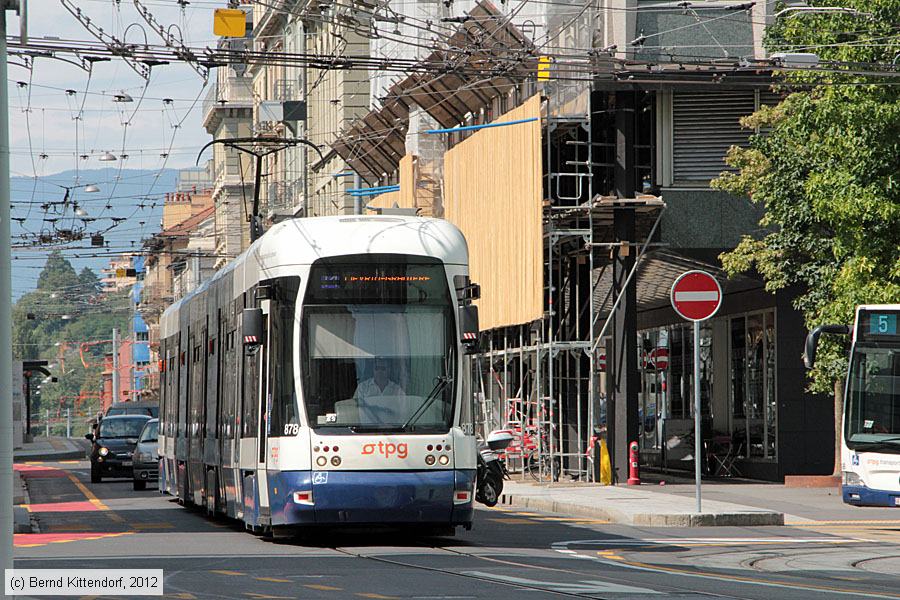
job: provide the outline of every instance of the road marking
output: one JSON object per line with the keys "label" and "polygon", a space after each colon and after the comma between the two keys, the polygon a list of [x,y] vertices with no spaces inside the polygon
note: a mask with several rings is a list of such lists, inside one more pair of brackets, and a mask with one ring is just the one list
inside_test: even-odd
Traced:
{"label": "road marking", "polygon": [[293,580],[270,577],[255,577],[256,580],[261,581],[271,582],[284,583],[291,583]]}
{"label": "road marking", "polygon": [[293,597],[285,596],[268,595],[251,592],[244,592],[243,594],[252,598],[274,600],[293,600]]}
{"label": "road marking", "polygon": [[575,540],[556,542],[551,545],[553,550],[567,549],[571,545],[618,547],[678,546],[680,547],[699,546],[768,545],[773,544],[845,544],[853,541],[834,537],[804,538],[778,537],[780,538],[667,538],[645,539],[621,539]]}
{"label": "road marking", "polygon": [[97,505],[89,501],[75,501],[71,502],[41,503],[20,505],[30,512],[54,513],[57,512],[90,512],[100,510]]}
{"label": "road marking", "polygon": [[80,464],[81,461],[77,460],[62,460],[64,461],[59,461],[59,464]]}
{"label": "road marking", "polygon": [[211,570],[210,572],[223,575],[232,576],[245,576],[246,573],[228,570]]}
{"label": "road marking", "polygon": [[100,510],[107,512],[107,516],[112,520],[118,523],[124,523],[124,519],[113,511],[104,503],[71,472],[67,472],[66,475],[76,486],[88,500]]}
{"label": "road marking", "polygon": [[128,525],[133,528],[138,530],[151,529],[173,529],[175,524],[162,522],[156,523],[129,522]]}
{"label": "road marking", "polygon": [[529,519],[515,518],[488,518],[487,520],[494,522],[505,524],[536,524],[537,522],[533,520]]}
{"label": "road marking", "polygon": [[175,598],[181,600],[196,600],[196,596],[190,593],[182,592],[183,593],[178,593],[170,594],[168,593],[165,595],[171,598]]}
{"label": "road marking", "polygon": [[44,546],[53,543],[65,543],[86,540],[97,540],[112,537],[117,537],[126,535],[130,535],[134,532],[120,532],[118,533],[48,533],[26,534],[14,534],[14,546],[20,548],[27,548]]}
{"label": "road marking", "polygon": [[343,588],[325,585],[319,584],[304,584],[304,587],[324,591],[341,591]]}
{"label": "road marking", "polygon": [[595,580],[582,580],[576,583],[542,581],[477,571],[465,571],[461,574],[492,580],[538,588],[551,591],[588,594],[595,593],[619,593],[642,594],[657,594],[661,593],[652,589]]}
{"label": "road marking", "polygon": [[893,525],[900,526],[900,520],[832,520],[828,521],[823,521],[785,522],[785,526],[800,527],[836,526],[883,525]]}
{"label": "road marking", "polygon": [[[684,576],[708,579],[731,581],[769,587],[800,589],[812,591],[823,591],[838,594],[900,599],[897,595],[864,590],[853,590],[813,584],[787,581],[754,579],[749,577],[720,573],[687,570],[664,566],[660,566],[617,558],[609,557],[613,564],[637,570],[656,572],[665,572]],[[593,559],[602,562],[607,558],[599,559],[588,556],[578,555],[579,558]]]}
{"label": "road marking", "polygon": [[399,600],[399,598],[394,596],[389,596],[376,593],[356,593],[355,595],[363,597],[384,600]]}

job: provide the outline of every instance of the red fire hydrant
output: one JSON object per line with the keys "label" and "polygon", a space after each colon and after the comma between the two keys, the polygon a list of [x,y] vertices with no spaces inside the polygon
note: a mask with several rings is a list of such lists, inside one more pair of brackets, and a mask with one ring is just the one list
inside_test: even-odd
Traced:
{"label": "red fire hydrant", "polygon": [[639,475],[639,451],[637,441],[632,441],[629,447],[629,476],[627,480],[627,485],[640,485],[641,483]]}

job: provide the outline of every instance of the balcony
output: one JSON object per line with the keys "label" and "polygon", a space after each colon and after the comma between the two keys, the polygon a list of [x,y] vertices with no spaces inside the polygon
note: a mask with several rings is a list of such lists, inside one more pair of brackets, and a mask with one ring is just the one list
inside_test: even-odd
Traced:
{"label": "balcony", "polygon": [[249,111],[253,106],[253,99],[252,80],[248,77],[225,76],[217,78],[215,85],[209,91],[203,103],[203,125],[208,132],[214,135],[222,114],[226,111],[236,109],[248,109],[247,117],[249,117]]}

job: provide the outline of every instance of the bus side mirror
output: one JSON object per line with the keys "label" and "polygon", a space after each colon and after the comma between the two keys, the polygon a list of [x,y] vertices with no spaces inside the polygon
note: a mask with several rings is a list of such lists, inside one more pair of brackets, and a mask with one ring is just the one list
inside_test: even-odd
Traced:
{"label": "bus side mirror", "polygon": [[258,308],[247,308],[242,310],[242,328],[243,344],[245,349],[258,347],[262,342],[264,336],[263,327],[263,316],[262,309]]}
{"label": "bus side mirror", "polygon": [[478,307],[474,305],[459,306],[459,316],[461,339],[465,354],[474,354],[478,352],[479,323],[478,322]]}
{"label": "bus side mirror", "polygon": [[820,325],[809,332],[805,341],[805,345],[803,358],[806,369],[811,369],[814,367],[819,337],[824,333],[839,335],[848,335],[850,332],[850,327],[845,325]]}

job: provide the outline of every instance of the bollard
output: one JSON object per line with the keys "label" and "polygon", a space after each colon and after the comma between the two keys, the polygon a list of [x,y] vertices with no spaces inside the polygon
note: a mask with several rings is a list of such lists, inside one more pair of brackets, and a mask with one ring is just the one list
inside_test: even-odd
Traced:
{"label": "bollard", "polygon": [[70,408],[66,408],[66,438],[71,438],[71,415]]}
{"label": "bollard", "polygon": [[641,483],[639,476],[639,457],[638,442],[632,441],[629,447],[629,476],[627,480],[627,485],[640,485]]}

